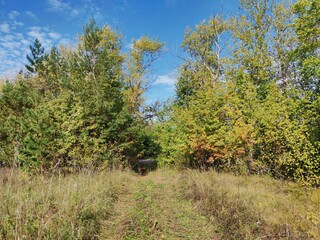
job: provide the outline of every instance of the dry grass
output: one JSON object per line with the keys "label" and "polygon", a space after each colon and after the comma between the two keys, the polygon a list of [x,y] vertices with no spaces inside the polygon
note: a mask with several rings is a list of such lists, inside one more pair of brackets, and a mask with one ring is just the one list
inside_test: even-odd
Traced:
{"label": "dry grass", "polygon": [[122,182],[124,181],[125,176],[119,173],[97,174],[84,173],[65,177],[53,177],[29,176],[17,171],[2,171],[0,183],[2,183],[0,189],[0,216],[0,239],[98,239],[102,221],[107,218],[112,210],[112,205],[121,191]]}
{"label": "dry grass", "polygon": [[121,172],[83,173],[60,177],[30,176],[15,170],[0,170],[0,239],[313,239],[320,239],[320,194],[319,190],[306,190],[296,184],[274,180],[267,177],[240,177],[212,172],[201,173],[196,171],[179,172],[159,170],[142,177],[130,172]]}
{"label": "dry grass", "polygon": [[306,189],[296,184],[272,179],[268,177],[250,176],[252,177],[242,177],[225,174],[220,174],[213,172],[200,173],[195,171],[186,171],[182,177],[184,192],[187,198],[193,201],[199,211],[208,217],[212,222],[218,226],[219,232],[222,239],[320,239],[320,193],[319,189]]}

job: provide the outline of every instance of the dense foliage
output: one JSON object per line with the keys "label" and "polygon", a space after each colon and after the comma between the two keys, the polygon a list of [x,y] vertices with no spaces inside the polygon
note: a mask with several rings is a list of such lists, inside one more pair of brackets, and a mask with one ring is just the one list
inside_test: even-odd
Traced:
{"label": "dense foliage", "polygon": [[165,120],[156,125],[159,136],[158,141],[162,148],[161,158],[164,165],[168,163],[183,166],[194,166],[204,168],[212,166],[219,170],[229,171],[237,173],[266,173],[278,177],[295,180],[318,185],[320,179],[319,126],[319,86],[320,2],[312,0],[308,1],[301,0],[293,5],[268,1],[241,0],[242,14],[237,17],[227,18],[215,17],[201,23],[193,30],[188,28],[182,46],[188,57],[181,67],[176,88],[176,101],[164,110]]}
{"label": "dense foliage", "polygon": [[[46,54],[38,39],[30,48],[33,56],[26,56],[29,63],[26,67],[27,72],[18,76],[15,82],[8,82],[3,86],[0,97],[0,117],[1,121],[0,132],[1,139],[0,162],[2,166],[17,166],[31,170],[43,172],[52,172],[56,171],[71,172],[86,168],[94,169],[99,168],[115,168],[129,163],[140,157],[148,156],[156,153],[148,151],[150,147],[158,149],[146,130],[147,125],[143,122],[143,113],[138,112],[143,103],[141,95],[144,90],[144,72],[140,71],[144,67],[144,58],[161,51],[162,44],[145,37],[140,40],[136,40],[132,51],[139,53],[128,57],[121,53],[121,42],[119,36],[108,27],[97,27],[93,19],[84,29],[77,46],[73,48],[62,46],[60,50],[54,47]],[[134,69],[130,71],[124,68],[126,61],[134,63]],[[134,81],[137,74],[139,78],[139,82]],[[131,98],[127,98],[129,90]]]}
{"label": "dense foliage", "polygon": [[133,49],[126,55],[121,52],[121,42],[119,36],[108,27],[97,27],[93,20],[85,28],[75,48],[63,46],[59,49],[54,47],[46,53],[38,40],[30,48],[32,54],[27,56],[26,72],[18,75],[16,81],[3,84],[0,96],[0,165],[5,166],[17,166],[42,172],[63,171],[71,172],[84,168],[111,168],[125,165],[141,157],[156,155],[160,151],[159,164],[203,168],[213,167],[219,171],[228,171],[240,174],[252,173],[267,174],[277,177],[295,180],[314,185],[320,185],[320,86],[319,82],[320,66],[319,46],[320,42],[320,2],[315,0],[299,0],[294,5],[265,0],[240,0],[242,10],[239,16],[227,18],[217,16],[201,23],[194,29],[187,29],[182,46],[186,54],[185,60],[180,67],[176,90],[176,99],[164,107],[153,121],[148,121],[144,111],[143,98],[148,82],[145,76],[151,64],[159,57],[163,44],[145,37],[133,41]]}

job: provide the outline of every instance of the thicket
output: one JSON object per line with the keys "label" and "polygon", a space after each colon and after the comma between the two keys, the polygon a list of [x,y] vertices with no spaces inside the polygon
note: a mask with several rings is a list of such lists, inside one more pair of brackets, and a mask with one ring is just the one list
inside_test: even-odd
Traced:
{"label": "thicket", "polygon": [[166,105],[156,129],[159,135],[158,141],[163,149],[160,155],[161,164],[172,164],[180,166],[191,166],[203,168],[213,167],[220,171],[226,171],[242,174],[252,173],[267,174],[277,177],[301,181],[305,183],[319,184],[320,168],[319,142],[320,138],[319,92],[320,57],[319,53],[320,39],[320,2],[312,0],[301,0],[292,5],[284,2],[241,0],[242,13],[238,16],[227,18],[217,16],[201,23],[194,29],[187,29],[182,47],[186,54],[185,60],[180,69],[176,86],[176,98],[173,104]]}
{"label": "thicket", "polygon": [[121,51],[121,41],[120,36],[108,27],[98,27],[92,19],[89,24],[84,27],[83,33],[75,47],[62,46],[59,50],[54,46],[47,54],[39,41],[35,40],[34,44],[30,46],[31,54],[27,56],[28,61],[27,70],[19,74],[14,82],[7,82],[2,88],[0,96],[0,165],[7,167],[20,167],[30,171],[43,172],[72,172],[84,169],[118,168],[124,166],[141,157],[145,157],[156,154],[158,148],[148,131],[142,109],[143,95],[146,85],[145,75],[150,65],[160,54],[163,44],[156,40],[152,40],[145,36],[138,40],[134,40],[131,52],[125,56]]}
{"label": "thicket", "polygon": [[146,75],[149,66],[159,57],[163,44],[145,37],[133,41],[133,48],[128,55],[122,54],[120,37],[108,27],[97,27],[92,20],[85,28],[77,46],[72,48],[64,46],[45,52],[38,40],[30,47],[32,55],[28,57],[27,73],[20,73],[15,82],[7,82],[2,88],[0,95],[0,162],[2,166],[17,166],[42,172],[63,171],[71,172],[84,168],[113,168],[126,165],[135,159],[158,154],[159,164],[203,168],[213,167],[219,171],[227,171],[239,174],[256,173],[300,181],[319,186],[320,174],[320,113],[320,85],[319,81],[320,67],[319,45],[320,41],[320,2],[315,0],[300,0],[293,4],[262,0],[240,0],[242,9],[239,16],[226,18],[217,16],[201,23],[194,29],[187,29],[182,46],[186,56],[179,70],[176,86],[176,99],[164,107],[152,121],[146,121],[150,112],[144,111],[143,94],[147,86]]}

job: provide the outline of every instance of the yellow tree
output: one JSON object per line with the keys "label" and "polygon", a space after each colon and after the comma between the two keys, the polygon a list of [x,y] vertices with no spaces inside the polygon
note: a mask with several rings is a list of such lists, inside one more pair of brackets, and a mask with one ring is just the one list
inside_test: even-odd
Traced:
{"label": "yellow tree", "polygon": [[125,100],[129,108],[132,113],[139,113],[139,109],[142,105],[144,101],[143,94],[149,85],[151,81],[145,78],[153,62],[158,59],[163,49],[164,44],[156,40],[151,40],[148,36],[144,36],[137,40],[133,40],[132,48],[129,55],[128,62],[128,71],[127,75],[125,79],[125,93],[124,91]]}

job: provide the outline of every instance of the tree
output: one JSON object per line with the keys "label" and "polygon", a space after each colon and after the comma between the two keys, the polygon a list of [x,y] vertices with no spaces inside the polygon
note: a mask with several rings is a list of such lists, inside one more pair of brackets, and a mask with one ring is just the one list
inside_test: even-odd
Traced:
{"label": "tree", "polygon": [[25,81],[19,76],[15,83],[6,82],[0,92],[0,161],[0,166],[15,167],[20,166],[20,161],[19,159],[20,155],[21,139],[22,135],[21,126],[21,121],[25,116],[25,112],[29,109],[31,109],[37,106],[41,100],[41,98],[37,90],[35,90],[30,82]]}
{"label": "tree", "polygon": [[42,78],[44,79],[43,88],[43,89],[47,95],[51,95],[51,97],[57,97],[62,92],[63,88],[61,82],[62,84],[62,79],[66,77],[64,67],[65,69],[65,64],[64,59],[61,55],[59,49],[58,51],[57,47],[53,46],[48,54],[46,54],[44,59],[42,63],[43,67],[42,72]]}
{"label": "tree", "polygon": [[[131,109],[131,102],[127,101],[128,87],[127,77],[123,70],[125,55],[121,53],[121,47],[120,36],[107,26],[98,27],[93,19],[85,27],[77,45],[72,50],[62,46],[59,51],[54,47],[41,61],[41,68],[38,73],[15,83],[10,86],[14,89],[25,83],[38,98],[36,103],[27,107],[22,105],[21,115],[16,118],[18,134],[3,137],[0,141],[6,145],[4,160],[6,156],[10,163],[16,154],[12,151],[7,151],[13,141],[13,136],[17,137],[19,144],[19,166],[33,172],[71,172],[78,171],[84,168],[89,169],[112,168],[123,166],[141,157],[153,155],[150,149],[158,151],[152,135],[146,130],[147,124],[141,116]],[[132,54],[136,68],[132,68],[130,73],[139,81],[143,79],[143,75],[154,59],[162,44],[143,38],[144,39],[135,43],[136,52]],[[11,107],[10,101],[3,104],[3,119],[9,120],[6,109]],[[20,92],[17,96],[12,96],[12,103],[21,98],[25,101],[29,97]],[[0,128],[0,135],[6,131],[11,132],[8,128]],[[136,81],[138,88],[143,88],[143,83]],[[20,110],[12,109],[13,115]],[[8,91],[4,91],[6,97]],[[37,43],[38,48],[42,47]],[[139,107],[143,104],[139,102]]]}
{"label": "tree", "polygon": [[313,0],[308,1],[304,0],[299,0],[294,6],[294,11],[297,16],[294,25],[294,29],[298,37],[298,46],[294,54],[295,60],[299,66],[301,78],[299,85],[303,90],[308,90],[318,95],[320,91],[320,85],[319,81],[320,73],[320,55],[319,51],[320,43],[319,37],[320,33],[320,5],[319,1]]}
{"label": "tree", "polygon": [[194,95],[197,90],[202,89],[209,86],[209,85],[221,80],[223,69],[222,62],[223,62],[220,56],[222,50],[221,47],[221,37],[228,29],[226,22],[220,17],[218,16],[209,20],[208,23],[204,22],[198,25],[194,31],[187,29],[182,46],[184,50],[188,55],[190,59],[186,59],[180,70],[180,75],[176,87],[177,101],[182,105],[186,104],[190,98]]}
{"label": "tree", "polygon": [[132,117],[125,113],[124,102],[122,96],[122,65],[124,58],[120,52],[119,36],[108,27],[97,27],[93,19],[84,28],[78,44],[75,49],[63,49],[60,54],[54,47],[43,61],[43,72],[46,72],[46,76],[39,76],[39,81],[43,81],[46,92],[43,103],[29,111],[23,121],[24,134],[22,140],[21,162],[23,166],[36,171],[63,171],[67,172],[74,171],[84,168],[97,168],[103,165],[107,166],[112,157],[112,152],[116,152],[121,161],[125,154],[120,145],[124,142],[130,140],[122,136],[131,125]]}
{"label": "tree", "polygon": [[[161,156],[169,158],[171,163],[203,167],[209,164],[221,170],[245,173],[266,172],[276,177],[286,178],[316,185],[319,183],[319,126],[318,110],[319,100],[315,94],[310,96],[310,92],[317,92],[315,85],[309,85],[308,89],[300,86],[302,82],[299,78],[315,83],[317,79],[318,29],[318,4],[312,1],[299,1],[292,10],[292,6],[265,0],[242,0],[241,5],[243,10],[243,15],[223,20],[217,17],[198,25],[194,31],[188,29],[182,46],[189,56],[182,65],[176,87],[177,99],[168,112],[168,121],[158,126],[160,143],[163,151]],[[229,45],[228,50],[220,47]],[[225,34],[229,39],[222,38]],[[297,17],[294,21],[295,13]]]}
{"label": "tree", "polygon": [[273,17],[271,29],[271,45],[270,54],[272,58],[273,62],[272,72],[272,76],[277,82],[283,93],[285,94],[287,90],[297,85],[296,72],[296,66],[295,61],[292,57],[292,53],[297,45],[297,38],[294,30],[292,26],[294,19],[294,14],[292,4],[286,5],[284,1],[279,3],[274,5],[273,12]]}
{"label": "tree", "polygon": [[[266,0],[261,0],[257,1],[253,0],[243,0],[239,2],[244,11],[243,15],[230,20],[230,24],[232,27],[232,36],[234,40],[234,48],[232,52],[232,66],[236,68],[234,73],[242,75],[245,74],[249,76],[247,79],[257,86],[258,97],[262,99],[268,94],[268,90],[266,87],[271,80],[272,82],[272,60],[269,52],[271,39],[269,34],[272,24],[272,18],[273,4]],[[238,81],[237,77],[233,80]]]}
{"label": "tree", "polygon": [[143,94],[149,86],[150,82],[145,78],[153,62],[157,60],[159,57],[163,48],[163,43],[159,42],[159,40],[151,40],[148,36],[144,36],[137,40],[133,40],[133,45],[132,49],[128,58],[128,73],[125,79],[125,99],[131,112],[135,113],[139,113],[139,109],[142,105],[144,101],[143,98]]}
{"label": "tree", "polygon": [[33,44],[29,46],[31,52],[31,56],[27,55],[26,56],[26,57],[28,61],[30,63],[25,65],[25,66],[29,74],[32,74],[30,75],[37,73],[41,70],[42,66],[42,63],[45,57],[45,51],[40,42],[37,38],[36,38]]}

